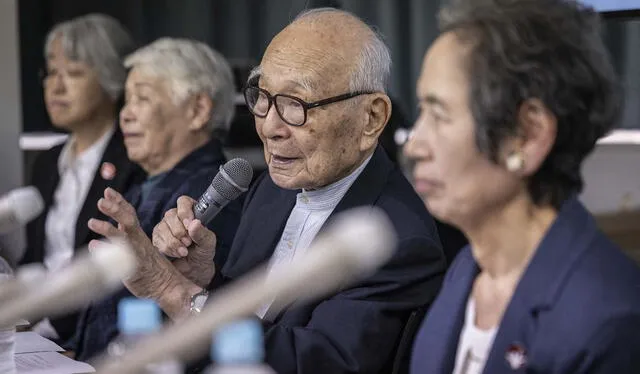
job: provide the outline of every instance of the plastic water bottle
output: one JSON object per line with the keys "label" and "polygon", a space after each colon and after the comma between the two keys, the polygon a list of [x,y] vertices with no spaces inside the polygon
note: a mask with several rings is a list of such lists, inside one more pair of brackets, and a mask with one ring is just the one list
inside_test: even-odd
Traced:
{"label": "plastic water bottle", "polygon": [[[118,326],[120,333],[119,337],[109,344],[107,348],[107,352],[109,356],[117,360],[124,356],[132,347],[147,336],[158,331],[162,324],[162,319],[160,309],[153,300],[133,298],[125,298],[120,301],[118,305]],[[182,364],[175,360],[169,359],[161,362],[149,364],[144,371],[148,374],[181,374],[185,371]]]}
{"label": "plastic water bottle", "polygon": [[208,369],[207,374],[276,374],[275,371],[263,363],[265,355],[264,346],[264,339],[262,326],[258,319],[248,319],[231,323],[222,327],[213,334],[213,342],[211,352],[211,357],[215,364],[212,368]]}
{"label": "plastic water bottle", "polygon": [[[14,356],[15,346],[15,326],[0,326],[0,374],[16,374],[16,369]],[[7,281],[13,278],[13,272],[11,268],[1,256],[0,258],[0,288],[2,282]]]}

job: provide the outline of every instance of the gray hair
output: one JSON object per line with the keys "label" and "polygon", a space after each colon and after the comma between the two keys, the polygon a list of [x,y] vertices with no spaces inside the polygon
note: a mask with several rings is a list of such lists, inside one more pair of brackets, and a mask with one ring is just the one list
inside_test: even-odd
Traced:
{"label": "gray hair", "polygon": [[[349,84],[350,91],[372,91],[385,92],[390,78],[392,61],[389,49],[383,40],[382,36],[373,28],[365,24],[371,32],[369,37],[363,44],[355,69],[351,72],[351,76]],[[343,15],[363,21],[352,13],[346,11],[328,7],[323,8],[316,8],[304,11],[295,18],[292,23],[302,20],[313,20],[319,16],[329,14]]]}
{"label": "gray hair", "polygon": [[47,35],[44,51],[45,59],[50,55],[53,43],[58,37],[61,41],[63,52],[68,59],[82,62],[87,64],[93,68],[98,76],[99,82],[107,94],[115,101],[119,98],[122,93],[127,74],[126,70],[122,62],[123,57],[132,51],[135,47],[133,40],[122,24],[112,17],[101,14],[88,14],[56,25]]}
{"label": "gray hair", "polygon": [[161,38],[150,44],[141,48],[126,58],[124,63],[127,68],[138,67],[147,72],[167,79],[171,85],[171,90],[174,102],[178,103],[197,93],[206,93],[214,103],[213,113],[209,121],[208,126],[211,131],[225,133],[229,128],[235,112],[235,87],[231,67],[223,55],[201,42],[187,39],[169,38]]}
{"label": "gray hair", "polygon": [[476,142],[480,150],[496,163],[503,140],[519,134],[518,111],[523,102],[531,98],[539,99],[556,116],[557,124],[556,140],[545,161],[528,182],[528,190],[535,204],[550,204],[557,208],[568,198],[581,190],[583,183],[580,168],[585,157],[593,149],[598,138],[606,134],[618,120],[622,99],[620,87],[606,48],[601,37],[599,16],[593,9],[572,0],[453,0],[441,12],[439,18],[441,32],[454,32],[458,40],[469,47],[466,68],[470,84],[469,103],[476,125]]}

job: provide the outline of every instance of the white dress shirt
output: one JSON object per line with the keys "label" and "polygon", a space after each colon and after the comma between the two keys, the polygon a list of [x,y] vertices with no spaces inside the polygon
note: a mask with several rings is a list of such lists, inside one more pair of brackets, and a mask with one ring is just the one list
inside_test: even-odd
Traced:
{"label": "white dress shirt", "polygon": [[[317,190],[308,191],[304,190],[296,195],[296,203],[290,214],[280,239],[270,260],[270,268],[277,264],[290,262],[296,257],[304,254],[330,215],[372,158],[368,157],[356,170],[346,177],[332,184]],[[256,313],[260,318],[264,318],[272,302],[261,307]]]}
{"label": "white dress shirt", "polygon": [[[48,271],[58,271],[70,263],[73,256],[75,243],[75,235],[77,219],[93,180],[101,159],[110,139],[115,131],[115,127],[108,131],[92,145],[79,155],[74,155],[75,140],[73,136],[64,146],[58,158],[58,170],[60,177],[59,182],[54,193],[52,204],[49,209],[45,223],[44,258],[44,264]],[[46,318],[33,326],[32,330],[43,336],[54,339],[59,338],[57,332],[47,317]]]}
{"label": "white dress shirt", "polygon": [[57,271],[69,263],[74,253],[76,224],[78,216],[83,205],[106,147],[116,128],[112,128],[82,153],[74,156],[75,139],[71,138],[64,146],[58,158],[58,170],[60,179],[53,196],[53,201],[46,218],[44,247],[45,251],[44,264],[49,271]]}
{"label": "white dress shirt", "polygon": [[466,308],[466,312],[464,325],[460,335],[453,374],[482,374],[497,331],[497,326],[487,330],[483,330],[477,327],[475,323],[475,303],[472,297],[469,297]]}

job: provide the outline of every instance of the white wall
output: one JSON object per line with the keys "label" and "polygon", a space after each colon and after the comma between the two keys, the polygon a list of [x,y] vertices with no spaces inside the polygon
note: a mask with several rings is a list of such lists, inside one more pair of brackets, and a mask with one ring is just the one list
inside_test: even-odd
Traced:
{"label": "white wall", "polygon": [[600,144],[585,162],[583,169],[583,174],[585,181],[585,187],[581,199],[589,210],[595,213],[613,213],[628,210],[640,209],[640,144]]}
{"label": "white wall", "polygon": [[[17,0],[0,0],[0,174],[0,195],[23,184],[23,163],[22,156],[19,146],[19,135],[22,129],[20,82],[18,18]],[[15,261],[24,244],[24,239],[22,233],[0,237],[0,255],[6,257],[9,262]]]}

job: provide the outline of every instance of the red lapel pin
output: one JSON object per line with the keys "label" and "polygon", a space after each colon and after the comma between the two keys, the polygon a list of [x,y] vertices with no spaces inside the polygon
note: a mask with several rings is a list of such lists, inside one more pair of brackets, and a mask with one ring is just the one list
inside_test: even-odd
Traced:
{"label": "red lapel pin", "polygon": [[517,370],[522,368],[526,366],[527,360],[526,350],[521,344],[514,343],[509,346],[505,355],[505,358],[509,365],[512,370]]}
{"label": "red lapel pin", "polygon": [[111,180],[115,177],[116,173],[116,169],[115,165],[109,162],[103,162],[101,166],[100,173],[101,177],[105,180]]}

